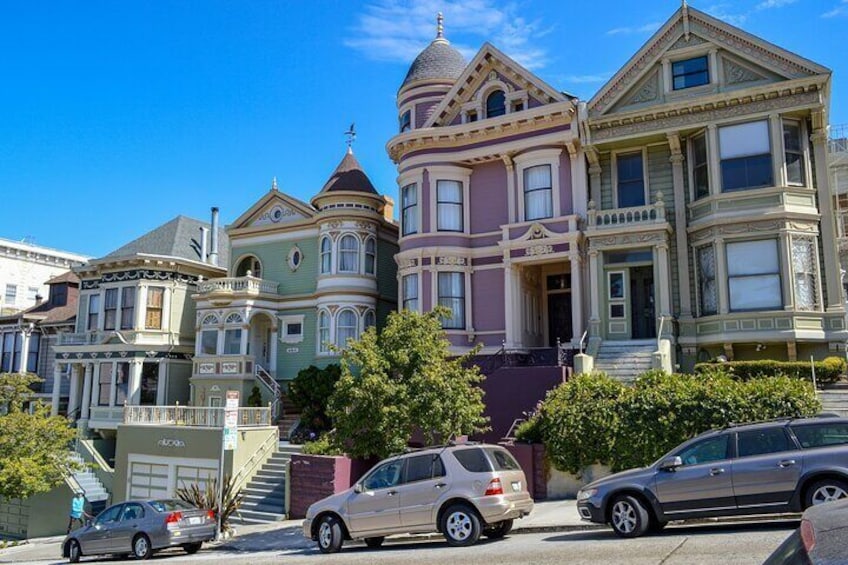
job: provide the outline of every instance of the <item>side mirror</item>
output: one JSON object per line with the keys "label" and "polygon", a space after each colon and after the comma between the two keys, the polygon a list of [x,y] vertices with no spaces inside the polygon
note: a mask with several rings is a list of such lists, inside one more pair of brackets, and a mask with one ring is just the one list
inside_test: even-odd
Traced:
{"label": "side mirror", "polygon": [[364,492],[365,490],[364,485],[363,487],[362,483],[357,483],[354,487],[354,489],[353,489],[355,493],[360,494]]}
{"label": "side mirror", "polygon": [[669,457],[665,459],[660,463],[659,468],[660,470],[673,471],[678,467],[684,465],[682,460],[678,455],[673,457]]}

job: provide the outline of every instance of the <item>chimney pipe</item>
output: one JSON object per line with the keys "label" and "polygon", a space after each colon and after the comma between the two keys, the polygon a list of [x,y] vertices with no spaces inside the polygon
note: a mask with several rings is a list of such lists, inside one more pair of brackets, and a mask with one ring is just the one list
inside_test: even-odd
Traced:
{"label": "chimney pipe", "polygon": [[201,235],[201,240],[200,261],[206,263],[208,260],[208,242],[209,228],[204,227],[200,227]]}
{"label": "chimney pipe", "polygon": [[212,207],[211,210],[212,215],[211,226],[211,251],[209,254],[209,263],[216,266],[218,265],[218,219],[219,211],[218,207]]}

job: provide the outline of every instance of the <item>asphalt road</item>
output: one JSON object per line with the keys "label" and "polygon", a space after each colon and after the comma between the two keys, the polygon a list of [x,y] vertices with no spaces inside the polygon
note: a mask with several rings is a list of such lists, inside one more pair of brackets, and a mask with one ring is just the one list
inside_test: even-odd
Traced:
{"label": "asphalt road", "polygon": [[[620,539],[608,530],[579,531],[564,533],[514,534],[501,541],[483,541],[470,548],[454,548],[439,540],[394,542],[385,544],[383,548],[372,550],[359,543],[347,543],[339,554],[327,555],[320,554],[311,542],[305,542],[292,550],[277,550],[259,543],[242,551],[205,549],[192,557],[176,550],[158,554],[150,561],[162,564],[177,563],[198,563],[257,564],[261,563],[318,565],[379,564],[427,565],[455,563],[465,565],[529,564],[644,565],[760,564],[798,525],[797,521],[750,524],[682,526],[670,527],[662,534],[629,540]],[[120,561],[109,559],[87,560],[83,562],[115,563]],[[57,559],[27,562],[43,564],[60,563]],[[11,555],[2,555],[0,562],[8,561]]]}

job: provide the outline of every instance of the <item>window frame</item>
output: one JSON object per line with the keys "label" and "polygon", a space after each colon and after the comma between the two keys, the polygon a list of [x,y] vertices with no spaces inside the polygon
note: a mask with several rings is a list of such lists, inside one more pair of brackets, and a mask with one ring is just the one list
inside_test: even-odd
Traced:
{"label": "window frame", "polygon": [[[419,306],[420,293],[419,276],[418,272],[401,276],[401,291],[402,295],[401,306],[401,310],[420,311]],[[414,281],[415,293],[414,297],[410,298],[407,294],[406,280],[410,280]],[[408,303],[414,301],[415,305],[414,309],[408,307]]]}
{"label": "window frame", "polygon": [[326,235],[321,238],[319,245],[319,253],[320,257],[319,266],[319,273],[322,275],[332,274],[332,268],[333,262],[332,258],[333,244],[331,237]]}
{"label": "window frame", "polygon": [[[485,116],[487,119],[506,115],[508,112],[507,95],[506,91],[500,88],[494,88],[486,94],[483,105],[485,112]],[[501,98],[499,105],[492,105],[492,98],[499,94]]]}
{"label": "window frame", "polygon": [[[807,180],[808,176],[806,168],[807,164],[807,153],[805,129],[805,122],[800,119],[781,117],[781,140],[783,152],[783,160],[782,167],[785,182],[787,186],[796,186],[803,187],[807,186]],[[788,158],[789,154],[797,155],[800,162],[800,167],[801,181],[789,181],[789,162]],[[787,126],[798,127],[798,149],[788,150],[786,140],[786,130]]]}
{"label": "window frame", "polygon": [[[405,236],[419,233],[419,223],[418,208],[420,201],[418,190],[419,183],[412,182],[401,186],[401,235]],[[406,193],[411,193],[414,197],[414,202],[410,205],[405,199]],[[409,226],[410,222],[413,224],[411,228]],[[412,218],[412,222],[408,221]],[[408,217],[407,213],[411,214]]]}
{"label": "window frame", "polygon": [[[287,315],[279,317],[279,340],[283,343],[299,343],[303,341],[305,336],[304,315]],[[289,334],[289,327],[300,324],[300,332],[296,334]]]}
{"label": "window frame", "polygon": [[[145,321],[144,328],[147,330],[161,330],[165,329],[164,318],[164,309],[165,287],[157,286],[150,286],[146,288],[145,311]],[[159,317],[158,325],[151,324],[151,313],[158,313]],[[159,294],[159,305],[151,305],[151,297]]]}
{"label": "window frame", "polygon": [[[775,185],[776,181],[774,177],[774,157],[775,149],[772,142],[771,124],[769,118],[763,118],[746,121],[719,125],[716,131],[718,151],[718,168],[720,176],[720,184],[722,194],[765,188]],[[722,131],[752,124],[765,124],[765,133],[768,146],[768,153],[749,153],[738,156],[723,158]],[[726,187],[725,169],[724,164],[732,162],[745,162],[747,177],[748,162],[763,158],[767,154],[769,158],[769,165],[768,170],[770,182],[765,184],[738,186],[730,188]]]}
{"label": "window frame", "polygon": [[[732,313],[740,312],[763,311],[770,311],[779,310],[784,307],[783,292],[783,287],[784,283],[781,273],[781,260],[780,241],[775,237],[765,237],[767,238],[733,240],[725,242],[724,257],[720,260],[723,260],[726,270],[726,278],[728,307],[728,311]],[[774,243],[775,247],[776,264],[774,272],[739,275],[732,275],[729,257],[731,247],[740,244],[760,242],[769,241]],[[734,308],[733,300],[734,298],[731,289],[731,282],[735,279],[747,279],[767,277],[776,277],[779,285],[777,295],[779,302],[773,305],[753,307],[754,308]]]}
{"label": "window frame", "polygon": [[[670,62],[671,82],[671,92],[677,92],[708,85],[712,83],[712,78],[710,70],[710,58],[709,53],[676,60]],[[684,65],[687,63],[703,59],[704,63],[704,70],[675,73],[675,65]],[[684,78],[684,84],[686,77],[701,75],[706,74],[706,81],[696,84],[689,85],[685,84],[679,87],[676,84],[676,79],[680,77]]]}
{"label": "window frame", "polygon": [[[337,312],[334,319],[335,325],[335,344],[339,349],[343,349],[347,348],[347,341],[350,339],[356,340],[359,336],[360,319],[355,309],[350,307],[343,307]],[[352,324],[343,326],[341,325],[342,315],[350,314],[352,317]],[[351,334],[346,336],[343,344],[340,338],[340,330],[343,328]]]}
{"label": "window frame", "polygon": [[[457,233],[464,233],[466,224],[464,216],[465,212],[465,181],[456,179],[444,178],[440,178],[436,180],[435,200],[436,198],[436,231],[440,232]],[[458,210],[459,229],[451,229],[443,227],[440,220],[441,215],[440,211],[443,206],[448,207],[452,210]],[[459,201],[450,201],[441,199],[440,190],[442,183],[456,183],[459,187]]]}
{"label": "window frame", "polygon": [[[442,328],[448,330],[465,330],[467,325],[466,298],[466,273],[463,271],[437,271],[436,289],[437,295],[437,304],[446,306],[450,308],[452,313],[451,318],[442,318]],[[459,276],[461,283],[459,287],[461,290],[461,294],[457,296],[443,294],[441,282],[444,276]],[[457,316],[457,314],[452,307],[443,304],[443,300],[457,301],[461,306],[461,316]]]}
{"label": "window frame", "polygon": [[[249,253],[239,258],[234,264],[233,277],[241,277],[248,276],[247,272],[250,271],[250,276],[257,278],[261,278],[263,269],[261,260],[256,255]],[[243,274],[239,274],[242,270],[242,266],[247,260],[251,260],[251,263],[248,269],[245,269]]]}
{"label": "window frame", "polygon": [[412,108],[407,108],[400,113],[399,120],[399,133],[405,133],[410,131],[413,129],[412,125],[413,117],[412,113]]}
{"label": "window frame", "polygon": [[376,275],[377,247],[376,238],[372,236],[367,236],[363,246],[364,253],[363,254],[364,263],[363,268],[363,273],[367,275]]}
{"label": "window frame", "polygon": [[[98,331],[100,328],[100,310],[101,294],[99,293],[93,293],[88,296],[87,307],[86,327],[87,331]],[[94,303],[94,311],[92,311],[92,306]]]}
{"label": "window frame", "polygon": [[[701,258],[701,253],[708,249],[712,251],[713,257],[713,270],[717,271],[717,262],[719,260],[714,243],[695,247],[696,276],[698,300],[697,300],[699,316],[709,316],[718,314],[719,307],[718,302],[718,291],[717,272],[714,272],[712,278],[704,278]],[[704,308],[704,284],[712,281],[713,287],[713,296],[716,306],[715,311],[709,311]]]}
{"label": "window frame", "polygon": [[[708,197],[712,194],[711,185],[711,179],[712,175],[710,163],[710,159],[711,155],[709,137],[707,129],[701,131],[689,137],[688,149],[690,182],[691,191],[690,195],[693,202]],[[697,182],[698,172],[701,168],[704,171],[706,183],[706,191],[699,194]],[[696,162],[697,154],[695,144],[696,140],[702,140],[704,144],[704,159],[703,163]]]}
{"label": "window frame", "polygon": [[[319,354],[324,354],[324,355],[332,353],[331,346],[333,342],[331,315],[327,310],[320,310],[318,314],[318,320],[316,325],[317,331],[317,346]],[[326,331],[326,339],[324,339],[322,335]]]}
{"label": "window frame", "polygon": [[[790,266],[792,279],[793,301],[795,310],[809,311],[813,312],[821,310],[822,304],[822,294],[820,284],[820,262],[818,244],[818,239],[816,236],[793,234],[790,238]],[[808,245],[812,262],[812,271],[807,272],[796,270],[795,247],[796,242],[803,242]],[[802,307],[799,304],[799,288],[798,286],[799,274],[809,278],[813,293],[813,305]]]}
{"label": "window frame", "polygon": [[[613,204],[615,209],[625,209],[645,206],[650,203],[649,193],[649,182],[647,162],[647,147],[640,147],[638,148],[625,149],[613,152],[611,166],[613,177]],[[623,158],[632,157],[638,155],[640,159],[642,171],[642,177],[639,181],[642,189],[642,204],[623,206],[621,203],[621,197],[622,193],[621,188],[622,183],[619,172],[619,161]],[[625,181],[625,184],[636,184],[635,178]]]}
{"label": "window frame", "polygon": [[[530,221],[554,218],[554,207],[553,166],[547,163],[529,165],[522,168],[522,190],[524,202],[524,221]],[[548,197],[547,202],[547,208],[548,214],[544,215],[531,217],[528,213],[528,197],[537,192],[546,192]],[[528,188],[528,173],[533,169],[547,168],[548,176],[548,187]]]}
{"label": "window frame", "polygon": [[[120,299],[120,330],[131,330],[135,329],[136,323],[135,315],[137,306],[138,296],[137,287],[133,286],[126,286],[121,288]],[[130,298],[125,297],[130,296]]]}
{"label": "window frame", "polygon": [[[118,319],[117,315],[118,311],[120,294],[120,287],[103,288],[103,330],[110,331],[118,329]],[[112,298],[111,302],[113,303],[110,307],[110,297]]]}
{"label": "window frame", "polygon": [[[337,258],[336,273],[359,274],[360,253],[361,243],[358,237],[352,233],[345,233],[340,236],[337,243]],[[342,269],[344,258],[351,255],[354,257],[351,263],[354,267],[351,269]],[[351,240],[355,243],[355,248],[349,249],[343,249],[344,242]]]}

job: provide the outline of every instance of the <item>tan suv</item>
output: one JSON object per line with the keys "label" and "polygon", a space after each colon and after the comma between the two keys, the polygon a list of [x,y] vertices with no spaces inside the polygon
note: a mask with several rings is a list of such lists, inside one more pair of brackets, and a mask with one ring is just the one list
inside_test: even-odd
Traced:
{"label": "tan suv", "polygon": [[442,532],[450,545],[463,546],[474,544],[482,534],[490,538],[501,538],[511,530],[514,519],[528,515],[533,507],[523,471],[510,453],[500,446],[466,443],[418,450],[383,460],[350,489],[319,501],[309,507],[303,525],[304,536],[316,540],[322,553],[339,552],[344,540],[363,539],[369,547],[379,547],[386,536],[391,534]]}

